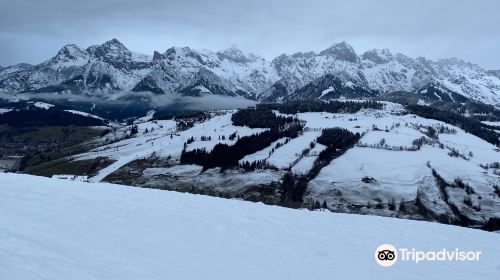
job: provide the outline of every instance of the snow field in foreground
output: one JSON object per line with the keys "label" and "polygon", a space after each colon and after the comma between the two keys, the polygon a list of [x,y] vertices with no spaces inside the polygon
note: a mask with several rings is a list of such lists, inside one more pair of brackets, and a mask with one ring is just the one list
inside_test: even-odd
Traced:
{"label": "snow field in foreground", "polygon": [[[496,279],[500,271],[500,252],[496,244],[500,244],[500,235],[482,231],[433,223],[377,217],[298,210],[247,202],[180,193],[120,186],[104,183],[73,182],[19,174],[0,174],[0,271],[0,279],[185,279],[352,279]],[[374,251],[381,243],[389,243],[395,246],[425,250],[455,249],[481,251],[480,262],[423,262],[419,264],[398,261],[392,268],[379,267],[374,258]]]}

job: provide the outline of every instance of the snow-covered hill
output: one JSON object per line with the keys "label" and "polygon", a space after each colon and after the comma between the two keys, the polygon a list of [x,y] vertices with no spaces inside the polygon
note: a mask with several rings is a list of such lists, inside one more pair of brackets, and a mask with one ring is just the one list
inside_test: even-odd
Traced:
{"label": "snow-covered hill", "polygon": [[[383,109],[363,109],[355,113],[306,112],[288,116],[299,118],[305,126],[303,132],[294,139],[280,138],[261,150],[246,155],[238,162],[265,162],[263,166],[252,171],[235,168],[221,173],[219,168],[211,168],[203,172],[201,166],[180,164],[181,152],[202,149],[209,152],[218,144],[234,145],[239,138],[263,132],[268,129],[235,126],[230,119],[235,111],[218,111],[210,113],[208,119],[197,122],[190,128],[181,131],[174,120],[157,120],[138,123],[138,133],[130,138],[95,148],[87,152],[72,156],[70,164],[78,165],[82,161],[106,158],[115,162],[101,170],[90,180],[96,182],[103,180],[133,185],[187,191],[219,192],[232,197],[244,195],[251,199],[256,189],[266,185],[272,190],[270,203],[279,203],[279,186],[286,172],[300,177],[309,173],[319,155],[326,147],[317,141],[323,129],[339,127],[363,135],[357,144],[342,155],[323,167],[314,179],[307,183],[303,207],[317,202],[324,203],[331,210],[430,220],[476,227],[481,227],[500,217],[500,186],[499,151],[496,146],[451,124],[410,114],[401,105],[385,102]],[[121,135],[127,135],[132,127],[128,126],[115,131]],[[112,134],[105,137],[117,138]],[[287,115],[275,112],[282,117]]]}
{"label": "snow-covered hill", "polygon": [[[495,71],[487,71],[476,65],[453,58],[433,61],[421,57],[414,59],[401,54],[393,54],[388,50],[372,50],[358,55],[351,46],[344,42],[333,45],[318,53],[310,52],[281,55],[270,61],[252,54],[245,54],[235,46],[223,51],[215,52],[204,50],[200,51],[185,47],[172,47],[162,53],[156,52],[151,56],[130,52],[119,40],[114,39],[102,44],[83,49],[75,45],[64,46],[54,57],[38,65],[19,64],[15,66],[0,69],[0,92],[11,93],[29,91],[55,92],[89,90],[109,90],[148,91],[158,94],[172,94],[195,95],[202,93],[208,93],[226,95],[236,95],[268,101],[277,101],[296,98],[320,98],[327,99],[339,96],[352,97],[368,96],[398,91],[426,94],[429,88],[437,90],[436,99],[440,100],[461,101],[466,98],[491,104],[500,104],[500,79]],[[330,90],[331,94],[321,95],[326,90]],[[318,82],[318,80],[330,80],[330,82]]]}
{"label": "snow-covered hill", "polygon": [[[500,272],[499,262],[500,253],[496,246],[500,241],[500,235],[483,231],[431,223],[377,217],[297,210],[254,203],[171,192],[133,188],[103,183],[87,183],[13,174],[0,174],[0,279],[7,279],[255,279],[412,279],[495,279]],[[384,268],[375,263],[374,251],[382,243],[389,243],[398,248],[414,248],[418,250],[466,250],[481,251],[480,261],[431,262],[425,261],[418,263],[400,260],[392,267]]]}

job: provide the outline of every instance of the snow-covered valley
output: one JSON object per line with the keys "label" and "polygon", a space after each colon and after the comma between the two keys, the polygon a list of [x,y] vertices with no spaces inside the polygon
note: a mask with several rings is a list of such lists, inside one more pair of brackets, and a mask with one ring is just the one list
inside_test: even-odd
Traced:
{"label": "snow-covered valley", "polygon": [[[426,220],[492,230],[497,230],[500,214],[500,157],[498,147],[454,125],[409,113],[403,105],[383,101],[381,109],[366,108],[350,113],[306,112],[286,115],[275,110],[269,115],[297,120],[302,127],[297,136],[279,136],[257,149],[241,155],[230,168],[219,165],[205,166],[207,160],[186,162],[182,156],[191,153],[211,153],[237,146],[244,148],[240,141],[274,131],[269,128],[252,128],[232,123],[237,110],[223,110],[206,112],[196,119],[154,119],[150,113],[147,117],[136,119],[133,124],[120,126],[116,123],[113,131],[94,141],[89,150],[71,155],[48,165],[47,171],[29,173],[47,176],[65,174],[88,176],[90,182],[104,181],[134,186],[178,191],[249,200],[294,207],[327,208],[332,211]],[[318,139],[326,130],[339,128],[358,135],[360,139],[332,159],[322,163],[321,157],[330,149]],[[290,180],[301,183],[300,187],[286,187]],[[90,173],[80,166],[90,166],[95,170]],[[223,152],[219,157],[236,152]],[[339,106],[345,106],[347,101],[341,101]]]}
{"label": "snow-covered valley", "polygon": [[[0,175],[0,279],[2,279],[217,279],[323,279],[332,277],[342,279],[494,279],[500,274],[498,246],[500,235],[483,231],[433,223],[369,216],[339,214],[316,211],[299,210],[247,202],[172,192],[134,188],[103,183],[88,183],[6,173]],[[481,251],[480,261],[420,262],[398,261],[393,267],[383,268],[374,261],[374,251],[381,243],[390,243],[398,248],[403,247],[427,250],[455,249]]]}

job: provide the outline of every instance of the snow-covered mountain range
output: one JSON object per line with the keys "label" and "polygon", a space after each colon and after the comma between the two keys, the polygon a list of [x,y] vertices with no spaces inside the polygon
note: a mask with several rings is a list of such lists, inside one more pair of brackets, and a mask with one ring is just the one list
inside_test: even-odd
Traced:
{"label": "snow-covered mountain range", "polygon": [[402,54],[393,54],[388,50],[371,50],[359,55],[345,42],[337,43],[320,52],[301,52],[290,55],[283,54],[270,61],[253,54],[245,54],[235,46],[222,51],[195,50],[188,47],[172,47],[161,53],[156,51],[152,56],[131,52],[116,38],[101,44],[82,49],[72,44],[64,46],[54,57],[38,65],[20,64],[0,69],[0,92],[8,93],[27,92],[51,92],[91,90],[108,90],[147,91],[159,94],[197,95],[210,93],[221,95],[239,95],[263,101],[277,101],[300,98],[333,98],[344,96],[348,98],[370,96],[399,91],[434,96],[437,100],[460,101],[465,98],[490,104],[500,104],[500,79],[497,71],[488,71],[476,65],[454,58],[434,61],[421,57],[414,59]]}

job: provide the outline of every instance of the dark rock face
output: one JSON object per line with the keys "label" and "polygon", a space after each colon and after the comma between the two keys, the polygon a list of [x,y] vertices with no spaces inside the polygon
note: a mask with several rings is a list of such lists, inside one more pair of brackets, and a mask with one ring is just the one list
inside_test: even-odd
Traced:
{"label": "dark rock face", "polygon": [[160,52],[154,51],[153,56],[153,61],[157,60],[161,60],[162,59],[162,55],[159,53]]}
{"label": "dark rock face", "polygon": [[389,50],[385,49],[383,50],[373,50],[365,52],[362,56],[363,59],[370,60],[378,64],[382,64],[387,63],[393,59],[393,57]]}
{"label": "dark rock face", "polygon": [[234,45],[228,49],[225,50],[220,52],[217,52],[218,57],[222,60],[226,59],[237,63],[243,64],[254,61],[254,57],[250,56],[248,57],[235,45]]}
{"label": "dark rock face", "polygon": [[95,75],[91,73],[91,74],[88,75],[87,80],[87,88],[96,89],[109,89],[120,90],[119,86],[115,84],[111,76],[107,74],[100,74],[100,73]]}
{"label": "dark rock face", "polygon": [[284,68],[288,65],[292,64],[293,62],[293,61],[290,57],[285,54],[282,54],[271,61],[272,64],[276,70],[279,76],[280,75],[281,76],[284,72]]}
{"label": "dark rock face", "polygon": [[359,60],[359,58],[352,47],[345,42],[340,42],[342,43],[335,44],[319,53],[321,54],[319,55],[327,56],[331,56],[336,59],[338,60],[345,61],[353,63],[357,63]]}
{"label": "dark rock face", "polygon": [[131,53],[123,44],[116,39],[111,39],[113,40],[108,41],[101,45],[89,47],[87,50],[92,56],[97,58],[108,64],[112,65],[116,68],[122,68],[127,69],[132,68]]}
{"label": "dark rock face", "polygon": [[485,223],[484,229],[490,231],[496,231],[500,230],[500,217],[491,217],[486,224]]}
{"label": "dark rock face", "polygon": [[443,190],[434,182],[432,178],[427,178],[427,181],[420,185],[417,190],[416,204],[418,208],[420,213],[424,216],[432,220],[435,220],[441,223],[450,224],[459,224],[459,219],[450,207],[450,205],[446,202],[446,198]]}
{"label": "dark rock face", "polygon": [[269,88],[266,93],[266,97],[261,101],[267,102],[271,102],[282,101],[287,100],[289,96],[289,92],[288,89],[284,83],[280,81],[278,81]]}
{"label": "dark rock face", "polygon": [[132,90],[132,91],[137,92],[151,92],[157,94],[163,94],[164,92],[157,84],[155,80],[151,77],[147,76],[136,85]]}
{"label": "dark rock face", "polygon": [[200,69],[191,79],[187,86],[182,87],[177,91],[182,94],[188,96],[199,96],[203,94],[212,94],[230,96],[235,96],[236,94],[230,90],[226,88],[220,78],[212,72],[208,70],[204,69]]}
{"label": "dark rock face", "polygon": [[88,59],[88,54],[86,51],[82,50],[77,46],[73,44],[69,44],[60,49],[56,56],[51,59],[49,63],[66,62],[74,61],[80,59],[84,60]]}
{"label": "dark rock face", "polygon": [[468,100],[466,97],[450,90],[443,86],[433,83],[427,85],[416,91],[416,93],[421,94],[422,96],[431,100],[449,102],[464,102]]}
{"label": "dark rock face", "polygon": [[497,77],[500,79],[500,70],[490,70],[486,72]]}
{"label": "dark rock face", "polygon": [[334,75],[328,74],[321,77],[301,88],[292,93],[292,99],[330,99],[343,97],[348,98],[352,98],[369,97],[374,96],[376,92],[361,87],[350,81],[345,81]]}

